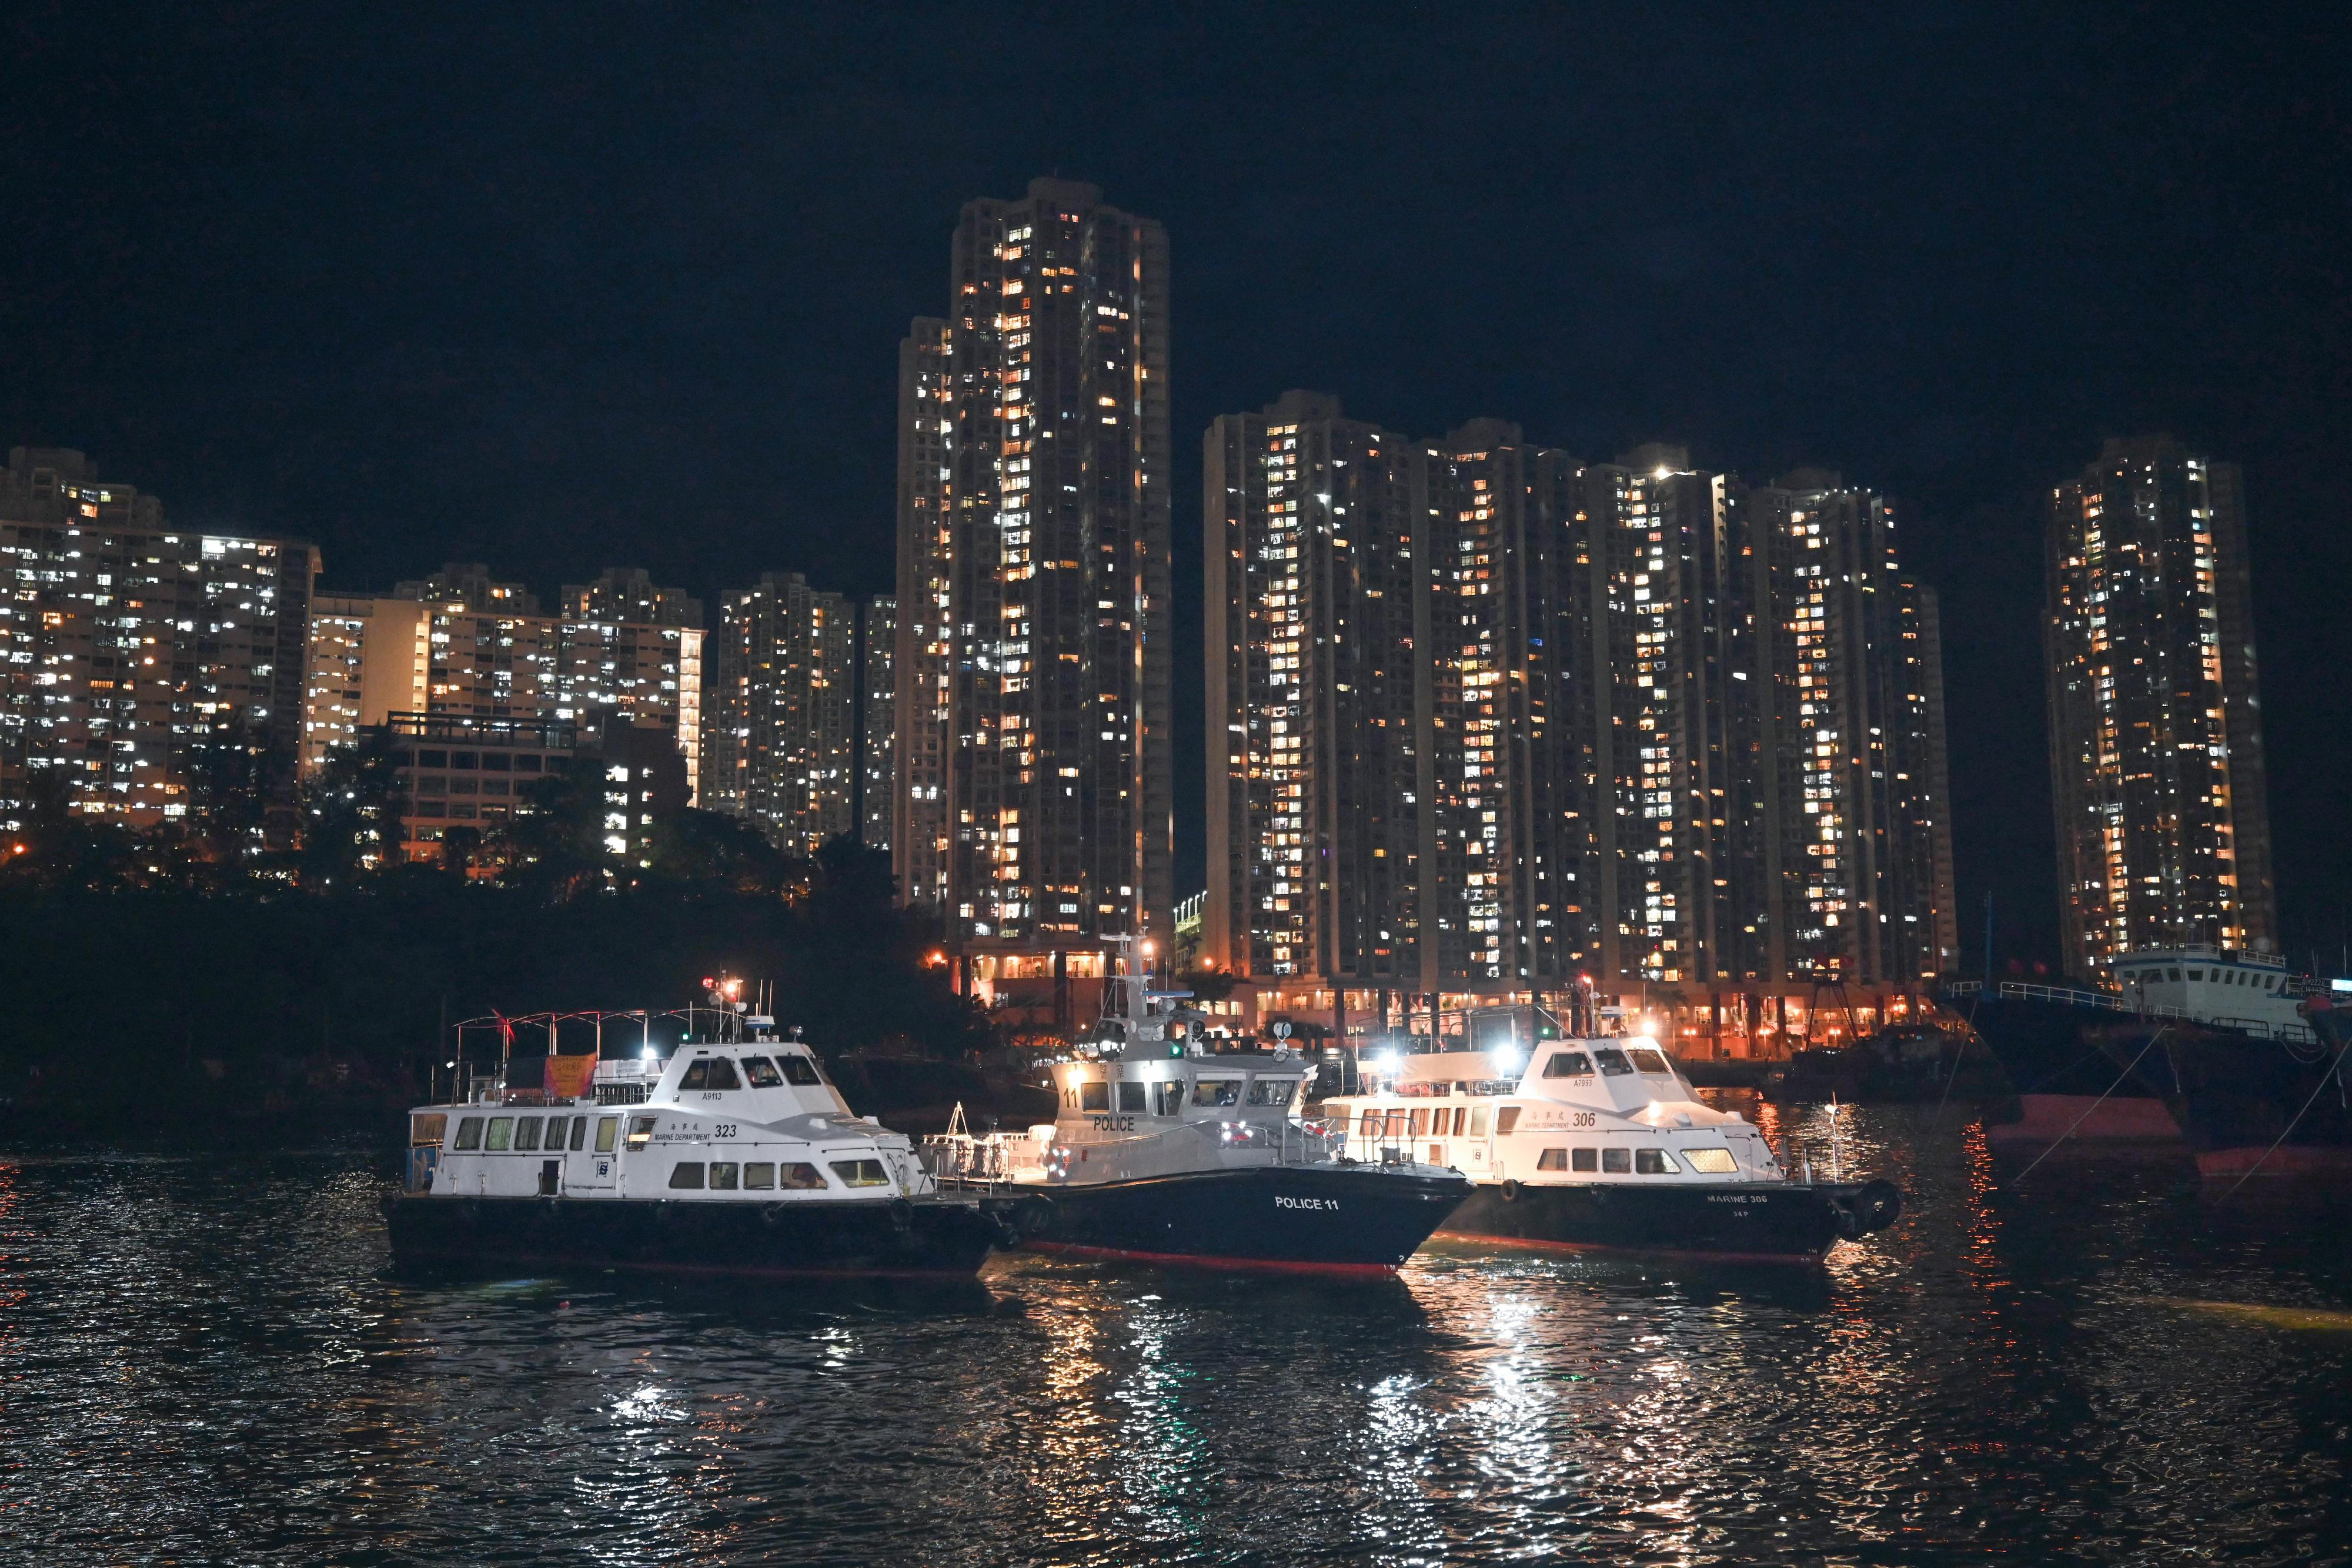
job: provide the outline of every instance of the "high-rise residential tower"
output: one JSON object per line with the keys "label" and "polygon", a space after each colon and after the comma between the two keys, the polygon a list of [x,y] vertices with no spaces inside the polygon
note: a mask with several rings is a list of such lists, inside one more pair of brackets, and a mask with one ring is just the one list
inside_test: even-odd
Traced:
{"label": "high-rise residential tower", "polygon": [[[919,321],[901,363],[901,607],[915,652],[903,674],[917,726],[901,733],[907,778],[928,772],[925,716],[938,702],[926,679],[947,678],[940,772],[946,849],[940,896],[958,950],[1027,962],[1035,955],[1096,946],[1100,936],[1166,930],[1171,907],[1172,805],[1169,696],[1171,632],[1167,245],[1160,225],[1107,206],[1092,185],[1038,179],[1022,199],[967,204],[952,241],[952,291],[944,328]],[[919,526],[933,455],[939,470],[936,533]],[[910,826],[902,866],[920,866],[923,831]],[[926,878],[907,876],[908,896],[924,896]]]}
{"label": "high-rise residential tower", "polygon": [[2071,973],[2107,982],[2115,958],[2140,947],[2194,944],[2274,951],[2275,908],[2240,470],[2160,436],[2109,442],[2079,478],[2053,488],[2049,500],[2047,644],[2053,778],[2062,879],[2062,936]]}
{"label": "high-rise residential tower", "polygon": [[952,652],[958,642],[951,616],[951,547],[955,535],[943,503],[948,492],[948,328],[945,320],[918,318],[899,350],[895,694],[890,845],[900,899],[911,904],[945,909],[950,831],[947,763],[950,753]]}
{"label": "high-rise residential tower", "polygon": [[753,587],[723,594],[710,685],[709,808],[745,818],[782,848],[810,855],[829,837],[851,830],[856,683],[855,604],[840,593],[813,590],[800,574],[767,574]]}
{"label": "high-rise residential tower", "polygon": [[898,622],[897,599],[887,595],[872,598],[862,607],[858,638],[860,715],[857,739],[857,812],[862,840],[870,848],[890,851],[895,823],[893,791],[897,771],[896,757]]}
{"label": "high-rise residential tower", "polygon": [[0,601],[0,822],[21,821],[37,776],[56,781],[69,810],[144,827],[201,812],[204,780],[220,772],[203,760],[228,748],[251,754],[244,773],[267,779],[279,804],[288,804],[302,741],[306,645],[318,551],[307,542],[172,528],[155,500],[127,485],[100,479],[79,451],[18,448],[0,473],[0,562],[9,591]]}
{"label": "high-rise residential tower", "polygon": [[1816,474],[1751,494],[1736,476],[1695,468],[1684,448],[1652,444],[1601,465],[1528,443],[1516,425],[1483,419],[1429,441],[1343,417],[1334,399],[1293,392],[1262,412],[1215,421],[1204,449],[1205,715],[1211,745],[1202,955],[1261,983],[1261,1001],[1354,1017],[1454,999],[1561,992],[1586,975],[1604,988],[1724,1000],[1828,978],[1899,990],[1949,967],[1954,943],[1934,594],[1897,570],[1893,507]]}
{"label": "high-rise residential tower", "polygon": [[1939,639],[1934,591],[1901,573],[1897,550],[1899,508],[1881,494],[1848,487],[1835,472],[1802,469],[1746,497],[1758,661],[1751,676],[1768,700],[1759,706],[1760,797],[1764,821],[1759,905],[1768,970],[1800,975],[1815,967],[1865,982],[1921,977],[1948,969],[1957,956],[1942,737]]}
{"label": "high-rise residential tower", "polygon": [[646,570],[633,568],[607,568],[592,584],[564,584],[560,597],[561,615],[571,620],[680,626],[700,630],[704,624],[702,601],[681,590],[656,586]]}

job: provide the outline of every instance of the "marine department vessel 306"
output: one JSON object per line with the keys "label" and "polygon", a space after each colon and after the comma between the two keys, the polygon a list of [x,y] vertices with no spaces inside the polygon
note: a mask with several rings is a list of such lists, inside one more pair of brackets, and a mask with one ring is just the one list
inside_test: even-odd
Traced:
{"label": "marine department vessel 306", "polygon": [[[808,1046],[794,1040],[685,1042],[666,1062],[596,1061],[592,1081],[509,1087],[505,1071],[477,1083],[462,1101],[414,1108],[406,1191],[386,1204],[394,1260],[506,1269],[612,1269],[687,1274],[814,1275],[971,1275],[1009,1230],[975,1195],[940,1193],[901,1135],[851,1114]],[[549,1057],[584,1069],[592,1059]]]}
{"label": "marine department vessel 306", "polygon": [[1363,1160],[1410,1156],[1463,1168],[1477,1185],[1475,1191],[1437,1234],[1525,1246],[1696,1253],[1724,1259],[1817,1260],[1836,1243],[1885,1228],[1900,1214],[1900,1193],[1887,1181],[1819,1183],[1790,1178],[1760,1134],[1741,1117],[1705,1106],[1655,1041],[1646,1037],[1537,1040],[1531,1019],[1522,1017],[1509,1046],[1374,1058],[1363,1063],[1366,1092],[1325,1102],[1326,1116],[1348,1122],[1350,1153]]}

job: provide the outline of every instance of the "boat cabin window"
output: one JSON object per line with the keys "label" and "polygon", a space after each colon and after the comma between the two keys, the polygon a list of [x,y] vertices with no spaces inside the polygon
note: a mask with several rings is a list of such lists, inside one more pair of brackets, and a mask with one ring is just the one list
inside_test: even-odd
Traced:
{"label": "boat cabin window", "polygon": [[540,1146],[541,1119],[538,1117],[523,1117],[519,1119],[512,1147],[518,1152],[536,1151]]}
{"label": "boat cabin window", "polygon": [[1554,1052],[1547,1061],[1543,1073],[1544,1078],[1586,1078],[1593,1075],[1591,1061],[1585,1052],[1578,1051]]}
{"label": "boat cabin window", "polygon": [[827,1184],[822,1172],[813,1164],[794,1162],[779,1165],[779,1183],[782,1187],[796,1190],[824,1189]]}
{"label": "boat cabin window", "polygon": [[1643,1073],[1661,1075],[1671,1075],[1672,1070],[1662,1054],[1655,1050],[1637,1049],[1630,1053],[1635,1067]]}
{"label": "boat cabin window", "polygon": [[775,1168],[772,1162],[748,1162],[742,1166],[742,1186],[748,1190],[772,1190],[775,1181]]}
{"label": "boat cabin window", "polygon": [[1087,1112],[1107,1112],[1109,1106],[1109,1084],[1100,1082],[1086,1082],[1079,1086],[1080,1110]]}
{"label": "boat cabin window", "polygon": [[1538,1169],[1556,1171],[1567,1169],[1568,1149],[1556,1147],[1543,1150],[1538,1163]]}
{"label": "boat cabin window", "polygon": [[715,1190],[738,1190],[739,1165],[734,1162],[713,1162],[709,1167],[709,1186]]}
{"label": "boat cabin window", "polygon": [[886,1186],[890,1185],[890,1180],[881,1161],[875,1158],[831,1162],[833,1170],[845,1185],[852,1187]]}
{"label": "boat cabin window", "polygon": [[669,1188],[684,1190],[698,1190],[704,1187],[705,1166],[700,1162],[679,1162],[673,1166],[668,1182]]}
{"label": "boat cabin window", "polygon": [[2167,974],[2169,980],[2175,982],[2180,981],[2182,977],[2180,969],[2177,967],[2168,969]]}
{"label": "boat cabin window", "polygon": [[1424,1107],[1412,1110],[1411,1113],[1411,1136],[1417,1137],[1424,1136],[1428,1134],[1430,1111]]}
{"label": "boat cabin window", "polygon": [[1248,1094],[1248,1103],[1253,1105],[1282,1107],[1289,1105],[1296,1085],[1296,1081],[1282,1079],[1258,1079],[1252,1082]]}
{"label": "boat cabin window", "polygon": [[1402,1140],[1409,1134],[1409,1113],[1402,1109],[1393,1109],[1386,1112],[1383,1137],[1391,1141]]}
{"label": "boat cabin window", "polygon": [[627,1142],[632,1148],[641,1148],[649,1144],[658,1118],[652,1116],[639,1116],[632,1119]]}
{"label": "boat cabin window", "polygon": [[1571,1169],[1577,1172],[1592,1173],[1598,1169],[1597,1149],[1588,1146],[1571,1149]]}
{"label": "boat cabin window", "polygon": [[579,1151],[583,1147],[588,1128],[589,1118],[583,1115],[573,1117],[570,1136],[569,1148],[572,1151]]}
{"label": "boat cabin window", "polygon": [[1736,1168],[1732,1155],[1727,1148],[1698,1148],[1684,1150],[1684,1158],[1693,1171],[1704,1174],[1733,1174]]}
{"label": "boat cabin window", "polygon": [[1506,1106],[1498,1109],[1496,1120],[1496,1132],[1497,1135],[1506,1135],[1513,1133],[1520,1114],[1521,1108],[1517,1106]]}
{"label": "boat cabin window", "polygon": [[484,1118],[478,1116],[467,1116],[460,1120],[454,1146],[457,1151],[468,1151],[479,1149],[481,1144]]}
{"label": "boat cabin window", "polygon": [[1238,1079],[1213,1079],[1203,1078],[1195,1081],[1191,1103],[1197,1107],[1227,1107],[1238,1104],[1242,1082]]}
{"label": "boat cabin window", "polygon": [[427,1113],[412,1116],[412,1147],[439,1147],[445,1141],[447,1118],[446,1113]]}
{"label": "boat cabin window", "polygon": [[1471,1108],[1470,1124],[1470,1135],[1474,1137],[1482,1137],[1486,1135],[1488,1124],[1488,1108],[1485,1106],[1475,1106]]}
{"label": "boat cabin window", "polygon": [[1607,1174],[1630,1174],[1632,1167],[1631,1151],[1623,1148],[1606,1148],[1601,1151],[1601,1170]]}
{"label": "boat cabin window", "polygon": [[1174,1116],[1181,1113],[1183,1097],[1183,1086],[1181,1082],[1170,1081],[1153,1084],[1153,1113],[1160,1116]]}
{"label": "boat cabin window", "polygon": [[787,1082],[793,1086],[816,1086],[824,1082],[820,1070],[812,1059],[799,1054],[779,1056],[778,1062]]}
{"label": "boat cabin window", "polygon": [[1680,1167],[1670,1155],[1661,1149],[1645,1148],[1635,1151],[1635,1174],[1678,1174]]}
{"label": "boat cabin window", "polygon": [[1381,1112],[1368,1108],[1361,1113],[1360,1120],[1360,1136],[1370,1139],[1378,1137],[1381,1120]]}
{"label": "boat cabin window", "polygon": [[510,1116],[490,1117],[484,1147],[488,1152],[506,1152],[511,1145],[515,1118]]}
{"label": "boat cabin window", "polygon": [[1621,1076],[1633,1074],[1633,1069],[1623,1051],[1614,1048],[1600,1048],[1592,1053],[1602,1074],[1609,1076]]}
{"label": "boat cabin window", "polygon": [[736,1090],[741,1086],[732,1061],[723,1058],[697,1060],[688,1066],[679,1086],[682,1091],[700,1090],[716,1091]]}
{"label": "boat cabin window", "polygon": [[548,1151],[559,1151],[563,1149],[569,1125],[569,1117],[557,1116],[549,1118],[544,1146]]}
{"label": "boat cabin window", "polygon": [[1120,1082],[1118,1087],[1118,1105],[1120,1112],[1142,1113],[1147,1110],[1150,1086],[1142,1082]]}
{"label": "boat cabin window", "polygon": [[598,1118],[595,1145],[595,1152],[608,1155],[614,1151],[619,1118],[611,1116]]}
{"label": "boat cabin window", "polygon": [[2192,968],[2188,971],[2188,978],[2192,981],[2200,981],[2204,978],[2203,970]]}
{"label": "boat cabin window", "polygon": [[753,1088],[770,1088],[782,1086],[783,1079],[774,1063],[766,1057],[755,1056],[743,1059],[742,1070],[749,1085]]}

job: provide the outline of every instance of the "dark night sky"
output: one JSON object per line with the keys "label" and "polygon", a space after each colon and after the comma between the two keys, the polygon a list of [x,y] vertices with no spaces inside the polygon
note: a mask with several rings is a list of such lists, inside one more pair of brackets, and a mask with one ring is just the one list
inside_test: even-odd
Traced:
{"label": "dark night sky", "polygon": [[[866,593],[890,586],[895,346],[908,318],[945,308],[948,236],[961,202],[1058,171],[1168,225],[1172,246],[1179,612],[1197,615],[1200,435],[1210,418],[1301,384],[1338,392],[1353,412],[1429,434],[1484,413],[1595,458],[1659,437],[1758,477],[1814,461],[1918,503],[1911,563],[1944,591],[1961,906],[1973,966],[1985,888],[1998,892],[2000,956],[2052,957],[2056,927],[2039,653],[2040,486],[2078,468],[2105,435],[2166,428],[2247,465],[2285,936],[2298,951],[2344,941],[2347,880],[2345,474],[2352,460],[2352,308],[2347,308],[2347,54],[2324,7],[2210,7],[2212,18],[2092,6],[1481,6],[1398,25],[1360,5],[1072,10],[591,5],[104,7],[19,3],[0,24],[8,83],[0,111],[0,442],[79,445],[187,523],[295,532],[321,542],[331,587],[382,586],[456,556],[548,586],[623,562],[706,592],[777,569]],[[1183,885],[1200,877],[1197,635],[1180,649]]]}

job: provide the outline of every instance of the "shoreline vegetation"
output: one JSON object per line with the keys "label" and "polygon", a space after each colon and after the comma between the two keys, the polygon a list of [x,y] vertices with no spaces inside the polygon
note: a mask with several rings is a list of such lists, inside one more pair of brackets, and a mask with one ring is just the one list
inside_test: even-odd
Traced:
{"label": "shoreline vegetation", "polygon": [[[0,838],[0,1136],[14,1140],[247,1137],[266,1124],[301,1137],[398,1130],[397,1113],[450,1082],[451,1023],[496,1013],[681,1008],[720,972],[772,983],[778,1026],[802,1029],[859,1113],[946,1112],[953,1101],[1013,1120],[1026,1097],[1002,1071],[983,1071],[998,1036],[983,1010],[950,991],[945,969],[927,963],[937,922],[895,904],[887,855],[843,834],[806,859],[785,853],[732,818],[687,810],[657,824],[652,864],[625,868],[599,852],[593,780],[555,779],[496,837],[448,844],[449,865],[383,863],[392,811],[385,759],[362,747],[300,792],[298,831],[286,832],[257,808],[144,833],[67,812],[37,792],[25,829]],[[498,1055],[496,1031],[468,1030],[465,1057],[477,1065]],[[518,1030],[516,1055],[544,1051],[543,1030]],[[635,1027],[606,1037],[606,1056],[634,1051]],[[592,1037],[565,1032],[564,1050],[578,1052]]]}

